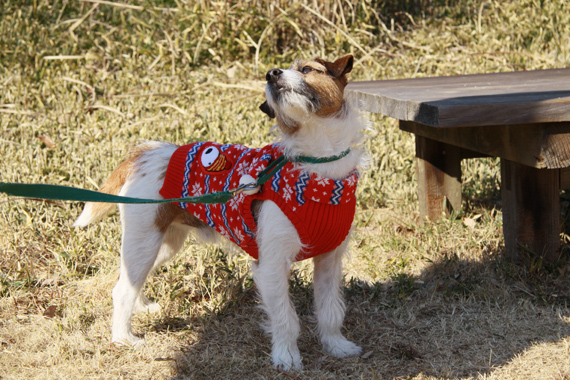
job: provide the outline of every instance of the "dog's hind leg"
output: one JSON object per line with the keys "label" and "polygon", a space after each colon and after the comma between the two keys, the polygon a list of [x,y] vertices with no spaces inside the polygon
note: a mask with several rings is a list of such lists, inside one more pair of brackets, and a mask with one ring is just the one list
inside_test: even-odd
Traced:
{"label": "dog's hind leg", "polygon": [[301,248],[298,235],[293,225],[273,202],[267,201],[262,204],[258,222],[258,228],[259,261],[253,265],[252,271],[255,283],[261,297],[262,306],[268,315],[269,319],[265,330],[272,335],[272,359],[274,366],[285,370],[302,368],[301,358],[297,343],[300,330],[299,321],[290,299],[288,289],[288,277],[292,261]]}
{"label": "dog's hind leg", "polygon": [[357,355],[361,353],[361,348],[348,340],[341,334],[341,329],[345,313],[345,305],[341,292],[342,268],[342,257],[347,245],[348,237],[339,247],[329,253],[317,256],[313,259],[314,263],[314,288],[315,306],[318,323],[318,329],[321,341],[325,350],[332,355],[336,357],[345,357]]}
{"label": "dog's hind leg", "polygon": [[133,335],[131,325],[131,319],[136,303],[146,279],[154,265],[163,242],[165,233],[156,228],[152,217],[147,217],[156,213],[156,205],[120,205],[123,230],[121,253],[121,263],[119,280],[113,290],[113,313],[112,342],[135,345],[142,344],[143,340]]}
{"label": "dog's hind leg", "polygon": [[[167,229],[164,235],[163,241],[159,249],[158,254],[149,273],[154,273],[157,269],[168,261],[177,253],[181,250],[191,227],[173,222]],[[161,309],[158,303],[152,302],[145,297],[143,290],[141,289],[134,307],[134,313],[154,313],[160,311]]]}

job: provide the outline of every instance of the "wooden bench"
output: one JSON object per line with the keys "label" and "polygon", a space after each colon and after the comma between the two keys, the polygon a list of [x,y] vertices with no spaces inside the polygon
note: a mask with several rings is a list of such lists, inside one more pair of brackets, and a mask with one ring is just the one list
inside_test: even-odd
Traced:
{"label": "wooden bench", "polygon": [[399,119],[399,128],[416,135],[416,171],[420,214],[434,220],[441,217],[444,198],[450,208],[457,211],[461,210],[461,159],[489,156],[500,157],[503,224],[506,252],[512,258],[517,259],[522,248],[551,261],[556,261],[560,254],[560,188],[570,188],[570,105],[570,69],[556,69],[535,71],[380,81],[352,82],[347,88],[347,97],[362,109]]}

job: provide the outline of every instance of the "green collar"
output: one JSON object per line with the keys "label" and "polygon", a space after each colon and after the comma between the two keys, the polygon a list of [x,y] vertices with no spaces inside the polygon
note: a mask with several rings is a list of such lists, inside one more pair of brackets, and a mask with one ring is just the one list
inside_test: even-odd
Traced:
{"label": "green collar", "polygon": [[301,156],[294,157],[288,160],[292,162],[306,163],[315,164],[332,162],[341,159],[349,154],[351,150],[349,147],[348,149],[335,156],[324,157],[320,158],[321,157]]}

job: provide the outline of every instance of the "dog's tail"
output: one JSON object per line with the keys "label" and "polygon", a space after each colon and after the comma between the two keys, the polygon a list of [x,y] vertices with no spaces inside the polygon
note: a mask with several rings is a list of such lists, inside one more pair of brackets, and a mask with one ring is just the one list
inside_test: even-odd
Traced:
{"label": "dog's tail", "polygon": [[[137,161],[143,153],[149,150],[156,149],[156,145],[149,143],[145,143],[137,146],[130,151],[129,158],[119,165],[101,187],[98,191],[109,194],[118,195],[127,180],[137,168]],[[82,213],[74,223],[73,227],[83,227],[100,220],[114,211],[116,204],[112,203],[87,202]]]}

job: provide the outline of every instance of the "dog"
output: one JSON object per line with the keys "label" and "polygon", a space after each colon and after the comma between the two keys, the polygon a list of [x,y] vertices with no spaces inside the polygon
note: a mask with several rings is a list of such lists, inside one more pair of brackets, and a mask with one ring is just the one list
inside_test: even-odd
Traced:
{"label": "dog", "polygon": [[[303,368],[297,342],[300,330],[299,321],[288,294],[288,277],[292,263],[301,259],[312,258],[314,262],[314,295],[319,337],[325,351],[338,358],[360,355],[362,349],[340,333],[346,309],[341,292],[342,270],[342,257],[347,248],[354,213],[357,170],[366,156],[360,143],[367,122],[344,100],[344,90],[353,65],[353,56],[347,56],[331,62],[320,59],[295,61],[288,69],[273,69],[266,73],[266,100],[259,108],[275,121],[279,137],[276,143],[260,149],[250,149],[243,146],[202,142],[181,147],[161,142],[146,142],[134,148],[127,159],[112,173],[101,188],[102,192],[140,198],[169,199],[202,194],[218,189],[226,189],[252,179],[281,153],[290,158],[305,156],[319,158],[341,155],[333,162],[289,162],[264,185],[249,188],[226,204],[214,205],[174,203],[135,205],[119,204],[122,227],[121,263],[119,280],[112,292],[113,299],[112,342],[136,346],[144,342],[131,331],[132,313],[160,311],[159,305],[148,300],[141,291],[147,276],[167,261],[181,249],[189,232],[193,231],[199,240],[213,243],[221,234],[237,244],[256,259],[252,263],[253,278],[260,295],[261,306],[268,315],[267,331],[272,337],[271,357],[274,367],[286,370]],[[115,205],[104,203],[87,203],[74,226],[85,226],[102,218],[111,212]],[[313,215],[309,207],[325,210],[325,216]],[[245,209],[246,216],[230,214]],[[248,164],[243,163],[248,155],[252,158]]]}

